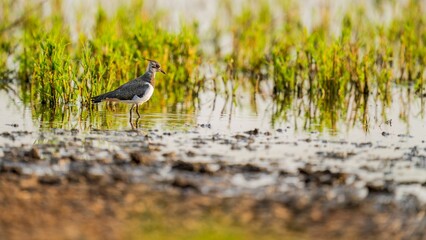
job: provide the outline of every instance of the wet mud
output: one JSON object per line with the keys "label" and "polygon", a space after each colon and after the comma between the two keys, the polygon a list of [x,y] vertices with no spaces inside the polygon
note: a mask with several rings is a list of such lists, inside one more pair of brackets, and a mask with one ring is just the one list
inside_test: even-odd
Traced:
{"label": "wet mud", "polygon": [[[132,239],[167,238],[165,232],[177,230],[181,233],[174,237],[188,238],[188,233],[195,232],[204,226],[219,224],[215,232],[226,232],[231,228],[238,238],[250,239],[260,236],[272,239],[285,235],[289,238],[352,239],[425,239],[426,203],[425,199],[426,179],[426,150],[422,142],[412,142],[409,136],[385,136],[382,142],[354,142],[346,140],[325,140],[316,135],[301,139],[287,138],[285,131],[263,132],[255,130],[230,135],[218,134],[200,126],[191,130],[166,132],[158,130],[116,131],[92,130],[84,133],[77,130],[52,129],[48,132],[12,132],[0,134],[5,142],[0,151],[0,211],[7,214],[0,214],[0,235],[8,239],[41,238],[48,236],[54,239]],[[34,138],[34,144],[21,144],[19,138]],[[235,229],[246,229],[238,236]]]}

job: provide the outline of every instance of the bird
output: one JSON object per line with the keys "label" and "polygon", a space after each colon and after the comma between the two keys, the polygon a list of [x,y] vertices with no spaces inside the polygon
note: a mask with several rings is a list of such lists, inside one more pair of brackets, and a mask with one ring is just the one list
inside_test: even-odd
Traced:
{"label": "bird", "polygon": [[140,117],[138,107],[150,99],[154,91],[154,87],[155,73],[160,72],[166,74],[161,68],[160,64],[156,60],[145,59],[149,62],[146,69],[146,72],[142,75],[120,86],[116,89],[112,91],[96,96],[91,99],[93,103],[99,103],[104,101],[115,102],[120,102],[125,103],[132,104],[130,111],[130,123],[132,126],[132,112],[135,106],[136,108],[136,112],[138,115],[138,120]]}

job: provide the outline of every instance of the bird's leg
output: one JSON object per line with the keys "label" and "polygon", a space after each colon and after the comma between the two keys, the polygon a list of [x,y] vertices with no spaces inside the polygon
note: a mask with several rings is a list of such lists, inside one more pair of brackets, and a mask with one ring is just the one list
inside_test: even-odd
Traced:
{"label": "bird's leg", "polygon": [[139,106],[140,105],[136,105],[136,112],[138,116],[139,119],[140,117],[140,115],[138,110]]}
{"label": "bird's leg", "polygon": [[129,121],[132,125],[132,111],[135,105],[136,104],[133,104],[130,110],[130,116]]}
{"label": "bird's leg", "polygon": [[140,117],[138,117],[135,122],[136,128],[139,128],[139,123]]}

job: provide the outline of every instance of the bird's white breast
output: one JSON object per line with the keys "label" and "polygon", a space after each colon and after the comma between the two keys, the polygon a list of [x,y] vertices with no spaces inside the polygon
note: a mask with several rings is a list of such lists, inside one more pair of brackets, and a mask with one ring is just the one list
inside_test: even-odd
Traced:
{"label": "bird's white breast", "polygon": [[141,97],[137,96],[138,95],[133,96],[132,100],[128,101],[129,103],[140,104],[141,104],[149,100],[151,97],[154,91],[154,88],[151,84],[147,83],[148,87],[145,92]]}

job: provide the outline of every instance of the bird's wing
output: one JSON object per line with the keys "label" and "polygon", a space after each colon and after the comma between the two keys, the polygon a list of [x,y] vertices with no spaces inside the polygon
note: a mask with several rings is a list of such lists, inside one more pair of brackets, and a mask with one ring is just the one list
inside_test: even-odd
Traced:
{"label": "bird's wing", "polygon": [[109,92],[99,96],[97,100],[95,96],[94,101],[98,100],[102,101],[103,100],[109,99],[114,100],[112,99],[123,100],[132,100],[136,94],[139,98],[142,98],[145,93],[146,95],[148,88],[149,90],[150,86],[149,83],[138,81],[133,81],[135,82],[130,82],[123,85],[117,89],[111,92]]}
{"label": "bird's wing", "polygon": [[140,76],[140,77],[134,79],[120,86],[116,89],[110,92],[105,93],[98,96],[93,97],[92,100],[94,103],[98,103],[106,99],[111,99],[128,100],[126,99],[120,99],[123,98],[128,98],[133,99],[134,95],[138,95],[139,92],[145,92],[148,87],[144,85],[145,83],[142,78],[144,76]]}
{"label": "bird's wing", "polygon": [[118,87],[116,90],[118,90],[122,88],[127,88],[128,86],[132,86],[136,84],[142,80],[141,77],[138,77]]}

